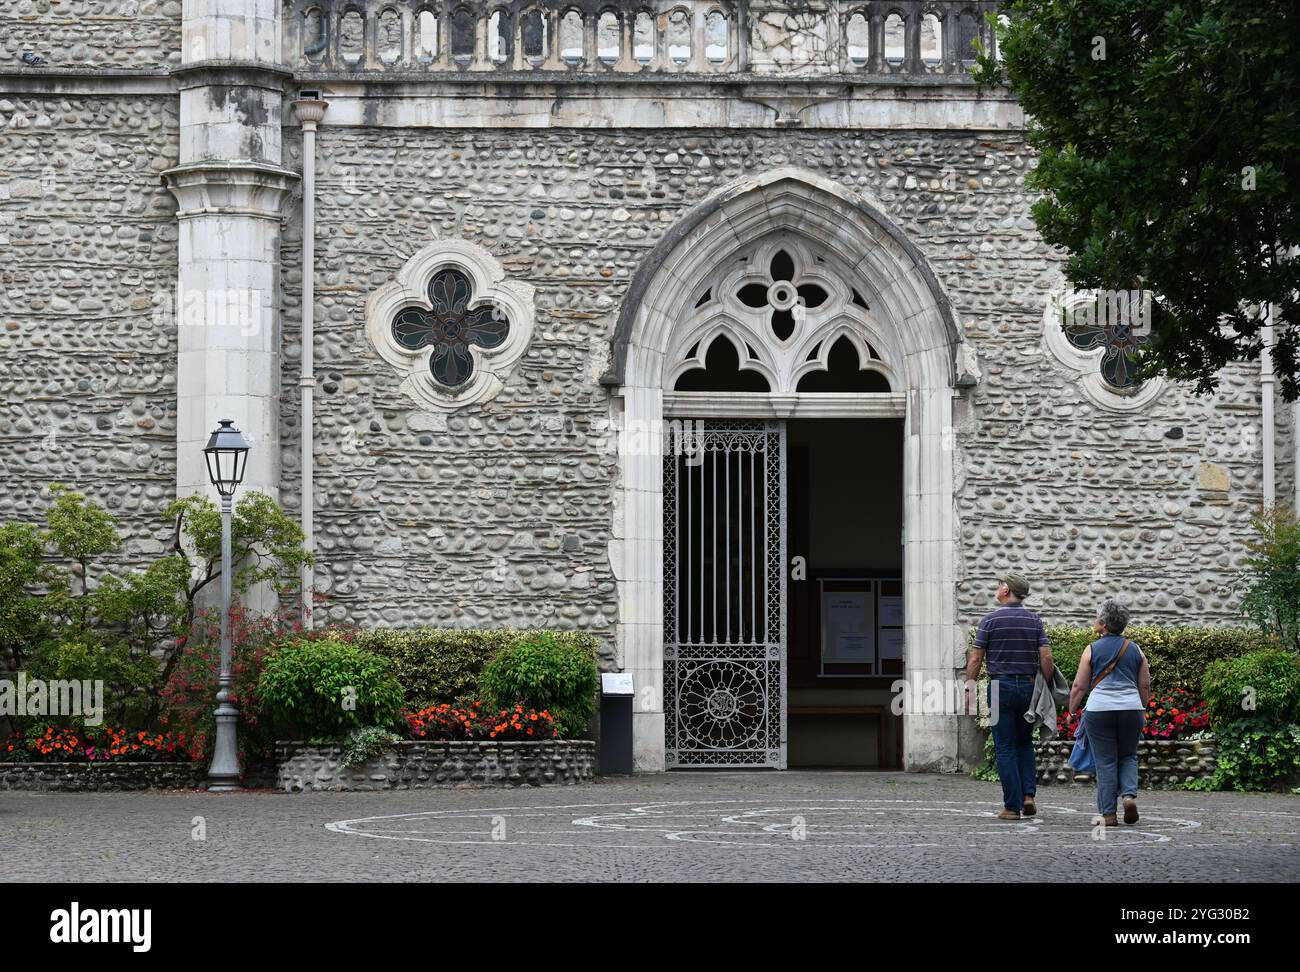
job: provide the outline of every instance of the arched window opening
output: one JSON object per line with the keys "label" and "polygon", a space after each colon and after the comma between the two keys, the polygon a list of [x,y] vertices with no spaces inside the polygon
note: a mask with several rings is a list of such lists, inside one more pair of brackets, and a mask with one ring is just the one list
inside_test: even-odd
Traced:
{"label": "arched window opening", "polygon": [[621,23],[618,15],[611,11],[606,11],[601,14],[597,23],[597,57],[602,64],[611,65],[617,62],[621,53]]}
{"label": "arched window opening", "polygon": [[921,19],[920,30],[920,52],[922,60],[928,65],[935,65],[940,63],[943,58],[942,24],[938,16],[934,14],[927,14]]}
{"label": "arched window opening", "polygon": [[341,22],[339,51],[344,64],[351,67],[359,66],[362,62],[364,57],[364,24],[361,13],[356,10],[349,10],[344,15]]}
{"label": "arched window opening", "polygon": [[637,14],[634,22],[633,43],[633,56],[635,60],[644,65],[651,63],[654,56],[655,34],[653,20],[649,13],[643,11]]}
{"label": "arched window opening", "polygon": [[903,18],[897,14],[891,14],[886,19],[884,27],[884,58],[889,65],[897,66],[902,64],[905,56],[905,32]]}
{"label": "arched window opening", "polygon": [[674,387],[674,391],[691,392],[770,392],[769,382],[757,371],[740,368],[739,353],[734,343],[724,334],[714,340],[708,349],[703,368],[694,368],[685,372],[678,377]]}
{"label": "arched window opening", "polygon": [[861,67],[867,64],[869,57],[869,24],[865,16],[861,13],[855,13],[849,19],[846,31],[847,53],[850,61],[854,66]]}
{"label": "arched window opening", "polygon": [[512,16],[508,11],[498,9],[490,15],[488,29],[488,57],[494,64],[504,64],[510,62],[513,52]]}
{"label": "arched window opening", "polygon": [[313,7],[304,12],[302,23],[303,51],[304,56],[312,58],[324,52],[328,44],[327,22],[319,8]]}
{"label": "arched window opening", "polygon": [[402,20],[401,15],[395,8],[387,8],[380,13],[378,20],[378,57],[383,64],[390,65],[397,63],[402,58]]}
{"label": "arched window opening", "polygon": [[546,59],[548,53],[546,20],[542,10],[535,8],[523,14],[522,23],[522,43],[523,53],[532,63],[537,64]]}
{"label": "arched window opening", "polygon": [[691,55],[691,25],[689,12],[680,8],[671,12],[668,19],[666,35],[667,52],[670,60],[677,65],[683,65],[689,62]]}
{"label": "arched window opening", "polygon": [[427,9],[419,12],[417,20],[417,35],[416,58],[423,63],[429,63],[436,59],[438,52],[438,20],[435,13]]}
{"label": "arched window opening", "polygon": [[891,392],[889,380],[880,372],[863,369],[858,350],[847,337],[842,335],[831,346],[827,361],[827,370],[813,371],[803,376],[796,387],[799,393],[868,393]]}
{"label": "arched window opening", "polygon": [[561,59],[569,66],[579,66],[585,61],[583,30],[584,26],[582,15],[576,10],[571,9],[564,14],[560,21],[558,34],[559,38],[559,51]]}
{"label": "arched window opening", "polygon": [[451,22],[450,52],[453,60],[459,63],[468,63],[474,57],[476,18],[472,11],[462,6],[452,15]]}
{"label": "arched window opening", "polygon": [[726,61],[728,54],[728,20],[721,11],[713,11],[707,15],[705,23],[705,57],[712,64],[721,64]]}
{"label": "arched window opening", "polygon": [[957,55],[960,59],[963,66],[968,68],[974,65],[977,55],[974,42],[980,38],[980,24],[974,13],[970,11],[963,11],[958,19],[958,28]]}

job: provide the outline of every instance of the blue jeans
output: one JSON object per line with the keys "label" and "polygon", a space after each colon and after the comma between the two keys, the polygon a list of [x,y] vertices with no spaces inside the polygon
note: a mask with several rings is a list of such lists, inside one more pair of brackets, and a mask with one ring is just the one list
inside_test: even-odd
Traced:
{"label": "blue jeans", "polygon": [[996,677],[998,696],[997,708],[998,718],[991,728],[995,747],[997,768],[1002,785],[1004,805],[1008,810],[1023,811],[1023,797],[1036,795],[1036,766],[1031,723],[1023,718],[1029,708],[1034,684],[1031,679]]}
{"label": "blue jeans", "polygon": [[1138,747],[1146,714],[1141,710],[1116,710],[1112,711],[1084,712],[1084,729],[1096,761],[1097,802],[1099,812],[1104,815],[1116,815],[1118,796],[1136,796],[1138,789]]}

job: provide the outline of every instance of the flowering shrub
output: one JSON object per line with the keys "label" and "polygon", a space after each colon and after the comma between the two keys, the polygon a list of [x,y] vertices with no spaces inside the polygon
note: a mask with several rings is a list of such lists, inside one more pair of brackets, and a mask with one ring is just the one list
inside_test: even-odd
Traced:
{"label": "flowering shrub", "polygon": [[[230,624],[232,651],[232,697],[240,712],[238,737],[241,761],[253,756],[269,759],[274,750],[274,735],[264,719],[258,684],[269,651],[291,638],[312,640],[332,637],[344,642],[353,640],[353,631],[330,628],[305,631],[299,619],[290,615],[267,616],[250,613],[237,602],[231,607]],[[220,662],[219,611],[209,610],[199,613],[192,634],[181,640],[176,662],[161,693],[162,711],[159,722],[165,727],[179,731],[186,740],[192,758],[199,761],[210,757],[209,747],[215,735],[214,698],[217,690]]]}
{"label": "flowering shrub", "polygon": [[[1209,724],[1208,703],[1197,700],[1189,690],[1182,688],[1173,688],[1168,694],[1151,698],[1146,711],[1146,721],[1143,731],[1143,737],[1149,739],[1185,739],[1197,732],[1207,729]],[[1069,712],[1063,707],[1057,716],[1057,728],[1060,739],[1075,740],[1083,710]]]}
{"label": "flowering shrub", "polygon": [[8,762],[130,762],[142,761],[159,762],[187,761],[191,758],[184,734],[136,732],[111,727],[61,728],[49,726],[41,733],[16,733],[6,741],[0,753],[0,760]]}
{"label": "flowering shrub", "polygon": [[266,656],[258,685],[264,716],[272,719],[277,732],[287,728],[296,734],[288,738],[335,740],[345,737],[349,730],[373,726],[385,727],[396,722],[403,708],[402,687],[392,673],[390,661],[330,632],[321,637],[291,637],[274,647]]}
{"label": "flowering shrub", "polygon": [[1062,707],[1058,712],[1057,721],[1057,730],[1059,738],[1066,740],[1074,740],[1081,720],[1083,709],[1070,713],[1066,707]]}
{"label": "flowering shrub", "polygon": [[546,710],[527,709],[521,704],[512,709],[486,710],[482,702],[476,702],[463,709],[445,703],[405,714],[411,739],[454,740],[536,741],[557,738],[559,733],[551,713]]}
{"label": "flowering shrub", "polygon": [[1207,728],[1209,724],[1208,702],[1197,700],[1191,692],[1182,688],[1174,688],[1171,692],[1160,697],[1153,697],[1148,704],[1143,737],[1154,739],[1180,739]]}
{"label": "flowering shrub", "polygon": [[560,734],[565,738],[576,738],[583,734],[595,711],[595,701],[599,678],[594,649],[590,646],[563,641],[547,630],[528,633],[512,646],[501,651],[484,669],[479,682],[480,692],[496,707],[505,709],[513,705],[527,705],[536,710],[544,709],[554,715]]}

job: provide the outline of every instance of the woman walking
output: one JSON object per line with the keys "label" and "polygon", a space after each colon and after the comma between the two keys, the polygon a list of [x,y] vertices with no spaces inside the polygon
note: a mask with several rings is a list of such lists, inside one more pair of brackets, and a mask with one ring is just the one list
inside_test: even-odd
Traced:
{"label": "woman walking", "polygon": [[1087,707],[1082,720],[1082,728],[1096,761],[1097,804],[1106,826],[1118,826],[1117,801],[1122,795],[1125,824],[1135,824],[1139,818],[1137,806],[1138,776],[1138,747],[1145,721],[1145,713],[1150,696],[1150,674],[1148,662],[1138,646],[1122,636],[1129,620],[1129,608],[1113,599],[1108,599],[1101,605],[1093,630],[1099,637],[1082,654],[1070,696],[1069,711],[1077,711],[1087,694]]}

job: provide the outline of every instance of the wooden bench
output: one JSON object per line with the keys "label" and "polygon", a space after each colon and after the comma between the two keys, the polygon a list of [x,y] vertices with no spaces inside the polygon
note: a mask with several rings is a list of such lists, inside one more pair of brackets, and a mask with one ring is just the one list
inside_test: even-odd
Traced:
{"label": "wooden bench", "polygon": [[[787,708],[787,716],[829,716],[842,715],[875,716],[877,720],[877,764],[879,768],[886,768],[885,757],[886,715],[889,707],[882,705],[833,705],[825,706],[803,705],[792,705]],[[901,734],[900,732],[897,759],[897,765],[901,769]]]}

